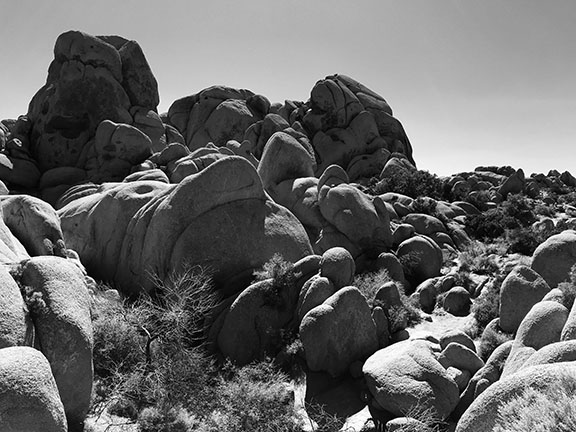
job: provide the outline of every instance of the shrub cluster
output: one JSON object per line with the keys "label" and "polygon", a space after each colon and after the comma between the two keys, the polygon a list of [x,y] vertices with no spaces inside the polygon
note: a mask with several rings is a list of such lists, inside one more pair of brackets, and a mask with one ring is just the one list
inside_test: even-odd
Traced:
{"label": "shrub cluster", "polygon": [[494,239],[505,234],[506,230],[510,230],[528,227],[537,220],[532,208],[532,204],[529,199],[522,195],[518,194],[516,195],[509,195],[507,200],[502,203],[497,207],[486,211],[476,215],[470,215],[466,220],[466,230],[470,236],[479,240],[490,239]]}
{"label": "shrub cluster", "polygon": [[436,199],[442,199],[444,190],[444,184],[439,177],[424,170],[415,170],[411,172],[405,171],[389,178],[382,179],[372,186],[371,191],[373,195],[378,195],[389,192],[393,192],[405,195],[413,198],[424,197],[428,197]]}
{"label": "shrub cluster", "polygon": [[196,269],[190,269],[159,284],[154,297],[145,296],[132,303],[122,302],[102,289],[96,292],[92,314],[95,340],[94,359],[96,380],[93,410],[98,411],[107,408],[111,413],[127,417],[138,424],[139,430],[146,432],[201,431],[238,430],[291,432],[296,429],[293,412],[292,392],[286,388],[287,377],[269,362],[256,363],[242,368],[231,365],[220,367],[208,352],[205,339],[206,319],[217,303],[210,277]]}

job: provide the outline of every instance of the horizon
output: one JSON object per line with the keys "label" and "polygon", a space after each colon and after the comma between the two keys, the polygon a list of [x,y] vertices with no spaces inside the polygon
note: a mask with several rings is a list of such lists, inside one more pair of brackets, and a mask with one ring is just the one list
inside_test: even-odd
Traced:
{"label": "horizon", "polygon": [[4,60],[0,104],[0,120],[26,114],[29,101],[45,82],[57,36],[71,29],[95,35],[114,34],[138,41],[157,79],[161,101],[157,112],[166,112],[172,102],[215,84],[247,89],[267,97],[272,103],[287,100],[306,101],[315,82],[336,73],[352,77],[387,99],[410,139],[418,168],[442,176],[490,165],[522,168],[527,176],[534,172],[569,171],[576,175],[576,167],[569,156],[576,137],[576,86],[573,78],[576,67],[574,52],[576,4],[568,0],[548,2],[513,0],[506,3],[490,0],[477,5],[473,0],[432,2],[417,0],[401,3],[371,0],[352,5],[342,0],[309,4],[299,1],[277,3],[258,0],[237,4],[229,0],[206,5],[173,0],[160,7],[157,3],[129,1],[117,4],[109,0],[96,4],[49,0],[38,5],[2,0],[3,10],[8,17],[0,33],[4,42],[2,52]]}

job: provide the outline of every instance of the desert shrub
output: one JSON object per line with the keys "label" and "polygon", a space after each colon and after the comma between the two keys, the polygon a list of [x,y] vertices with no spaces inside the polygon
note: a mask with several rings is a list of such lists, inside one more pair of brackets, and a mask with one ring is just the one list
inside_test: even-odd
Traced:
{"label": "desert shrub", "polygon": [[513,335],[504,332],[499,329],[495,331],[484,331],[481,338],[480,343],[478,350],[478,355],[482,360],[486,361],[497,347],[513,338]]}
{"label": "desert shrub", "polygon": [[421,281],[418,273],[422,258],[422,252],[418,251],[412,251],[399,256],[398,258],[403,269],[405,278],[408,282],[411,289],[415,289],[417,285]]}
{"label": "desert shrub", "polygon": [[437,176],[426,171],[420,170],[416,170],[411,172],[406,171],[389,178],[385,178],[381,180],[372,187],[371,194],[378,195],[389,192],[399,193],[413,198],[424,197],[424,196],[436,199],[442,199],[443,195],[444,185],[441,179]]}
{"label": "desert shrub", "polygon": [[[133,419],[141,431],[214,431],[218,430],[287,431],[296,430],[294,425],[291,393],[286,387],[287,377],[270,362],[257,363],[241,368],[229,364],[220,369],[206,350],[203,337],[206,329],[205,317],[218,304],[210,278],[199,269],[188,269],[159,284],[153,296],[144,296],[131,304],[113,300],[101,293],[97,293],[93,314],[95,326],[95,355],[96,387],[103,396],[94,403],[101,403],[104,398],[110,412]],[[275,276],[281,280],[285,272],[278,272],[277,266]]]}
{"label": "desert shrub", "polygon": [[393,333],[397,330],[404,328],[403,323],[407,323],[408,327],[414,325],[422,321],[422,317],[418,302],[419,301],[406,296],[402,290],[400,294],[402,306],[398,307],[389,307],[386,311],[391,333]]}
{"label": "desert shrub", "polygon": [[436,210],[437,205],[437,201],[433,199],[430,199],[426,197],[417,197],[413,202],[411,206],[412,213],[419,213],[426,214],[437,217],[439,216]]}
{"label": "desert shrub", "polygon": [[500,295],[500,288],[504,279],[503,275],[499,274],[486,284],[481,294],[474,300],[471,308],[471,312],[475,318],[479,328],[481,332],[488,324],[492,320],[499,317]]}
{"label": "desert shrub", "polygon": [[202,421],[197,430],[203,432],[218,432],[228,430],[263,432],[268,431],[289,432],[298,430],[293,413],[293,403],[292,394],[285,384],[287,377],[275,369],[274,365],[268,361],[249,365],[238,369],[229,364],[228,371],[232,375],[226,378],[222,377],[216,387],[215,392],[219,405]]}
{"label": "desert shrub", "polygon": [[555,216],[555,212],[553,207],[540,202],[541,203],[537,203],[534,207],[534,214],[539,215],[547,217],[553,217]]}
{"label": "desert shrub", "polygon": [[487,210],[487,203],[493,201],[490,195],[490,191],[486,190],[478,191],[474,193],[470,194],[465,198],[467,202],[473,205],[478,209],[482,211]]}
{"label": "desert shrub", "polygon": [[562,291],[564,300],[564,305],[570,310],[572,307],[576,298],[576,265],[573,265],[569,273],[569,280],[561,283],[556,287]]}
{"label": "desert shrub", "polygon": [[306,405],[306,411],[312,421],[313,421],[317,424],[313,430],[316,432],[325,432],[340,431],[344,424],[344,420],[336,415],[328,412],[325,407],[320,404],[316,403],[311,403]]}
{"label": "desert shrub", "polygon": [[562,375],[559,385],[548,386],[545,392],[530,387],[526,388],[521,392],[502,404],[498,410],[495,432],[546,431],[571,432],[576,430],[576,381],[567,373]]}
{"label": "desert shrub", "polygon": [[509,245],[508,252],[513,253],[517,253],[531,257],[535,250],[542,241],[538,233],[529,228],[521,227],[506,231],[506,237]]}
{"label": "desert shrub", "polygon": [[355,275],[352,284],[354,286],[361,292],[370,306],[374,306],[374,298],[380,287],[386,283],[393,281],[389,275],[388,271],[386,269],[382,269],[375,272],[364,273]]}
{"label": "desert shrub", "polygon": [[393,281],[390,277],[386,269],[382,269],[376,272],[357,274],[354,278],[352,285],[358,288],[367,301],[370,307],[373,308],[380,305],[384,310],[389,321],[391,332],[405,328],[406,324],[415,324],[421,321],[421,316],[419,308],[407,297],[401,284],[395,280],[394,283],[398,286],[401,302],[401,306],[392,306],[381,304],[375,300],[376,294],[381,286],[388,282]]}
{"label": "desert shrub", "polygon": [[498,258],[505,255],[506,251],[506,245],[501,242],[494,242],[486,244],[478,241],[473,241],[469,246],[464,249],[457,255],[460,263],[460,271],[465,272],[472,272],[478,274],[492,275],[496,274],[499,270]]}
{"label": "desert shrub", "polygon": [[138,417],[138,428],[140,432],[191,432],[197,430],[198,424],[197,419],[186,410],[182,408],[172,408],[165,413],[154,407],[143,408]]}
{"label": "desert shrub", "polygon": [[486,211],[476,215],[469,215],[466,219],[466,230],[471,237],[478,239],[493,239],[501,236],[505,234],[506,230],[510,230],[530,226],[536,219],[531,207],[532,205],[528,198],[518,194],[519,195],[509,195],[508,199],[495,208]]}

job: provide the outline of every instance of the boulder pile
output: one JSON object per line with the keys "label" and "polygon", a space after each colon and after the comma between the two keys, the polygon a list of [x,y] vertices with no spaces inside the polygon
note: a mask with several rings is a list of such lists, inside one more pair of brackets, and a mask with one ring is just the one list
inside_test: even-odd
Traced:
{"label": "boulder pile", "polygon": [[[159,98],[156,80],[139,44],[117,36],[94,36],[72,30],[58,37],[45,85],[32,98],[27,115],[0,121],[0,356],[0,430],[81,431],[90,406],[93,381],[91,302],[95,280],[111,283],[125,297],[162,294],[159,287],[174,274],[196,266],[210,273],[220,304],[206,317],[208,345],[217,357],[241,365],[282,354],[281,339],[289,333],[301,344],[298,354],[307,373],[330,383],[353,379],[376,424],[389,430],[422,423],[425,412],[436,422],[452,424],[458,432],[502,430],[504,419],[493,413],[520,397],[549,396],[557,384],[576,379],[576,267],[576,180],[569,172],[525,175],[522,169],[486,167],[440,179],[417,169],[410,140],[385,99],[347,75],[330,75],[312,85],[309,100],[275,103],[248,90],[215,85],[174,101],[166,113],[157,113]],[[454,327],[423,336],[412,335],[414,322],[446,319],[471,319],[466,332]],[[255,279],[255,272],[280,257],[285,272]]]}

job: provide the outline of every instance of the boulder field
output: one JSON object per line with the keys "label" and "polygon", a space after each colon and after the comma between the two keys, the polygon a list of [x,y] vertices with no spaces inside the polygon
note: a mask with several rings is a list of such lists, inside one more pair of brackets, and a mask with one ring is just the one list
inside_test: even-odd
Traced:
{"label": "boulder field", "polygon": [[[549,398],[554,386],[576,379],[576,303],[566,284],[576,284],[576,207],[545,200],[554,194],[575,194],[576,180],[569,172],[526,175],[510,167],[484,167],[437,180],[436,196],[408,196],[408,185],[415,190],[428,181],[416,167],[412,145],[386,99],[346,75],[330,75],[312,85],[309,100],[275,103],[249,90],[216,85],[174,101],[166,113],[158,113],[158,85],[139,43],[116,36],[95,36],[71,30],[58,37],[45,85],[33,96],[27,114],[0,123],[0,430],[81,431],[90,406],[94,373],[91,311],[96,280],[111,284],[126,298],[152,293],[174,274],[197,266],[210,274],[220,302],[211,315],[206,337],[215,355],[241,365],[280,353],[277,342],[286,333],[298,335],[305,371],[329,382],[352,378],[362,383],[361,397],[378,427],[396,428],[421,422],[423,412],[461,432],[502,430],[505,419],[493,414],[529,391]],[[499,270],[471,262],[471,251],[479,245],[470,232],[470,221],[513,202],[518,194],[551,206],[551,218],[540,217],[529,226],[534,233],[549,233],[532,252],[496,262],[508,271],[493,291]],[[476,341],[456,327],[423,337],[411,334],[410,320],[434,320],[439,316],[468,317],[489,294],[497,301],[496,314]],[[280,256],[289,266],[289,283],[272,276],[256,280],[253,273]],[[391,190],[393,185],[404,184],[404,191]],[[484,349],[497,338],[489,353]]]}

